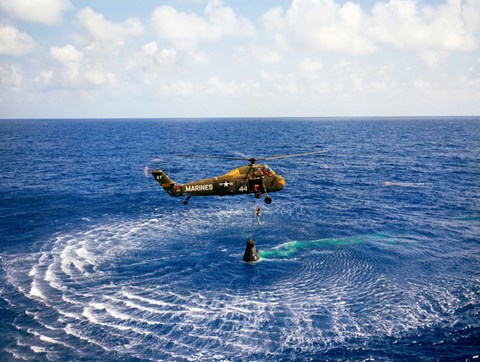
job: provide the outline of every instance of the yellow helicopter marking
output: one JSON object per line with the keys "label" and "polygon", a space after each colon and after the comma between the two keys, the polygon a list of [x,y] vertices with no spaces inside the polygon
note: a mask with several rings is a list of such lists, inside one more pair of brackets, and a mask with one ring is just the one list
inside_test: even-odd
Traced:
{"label": "yellow helicopter marking", "polygon": [[232,170],[225,174],[225,176],[238,176],[240,175],[240,171],[239,168],[235,168],[237,169]]}

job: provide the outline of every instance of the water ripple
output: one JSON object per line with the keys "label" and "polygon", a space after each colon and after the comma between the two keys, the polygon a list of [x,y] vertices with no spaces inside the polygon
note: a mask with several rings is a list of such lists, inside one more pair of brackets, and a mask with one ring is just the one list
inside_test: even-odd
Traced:
{"label": "water ripple", "polygon": [[[27,313],[36,323],[28,328],[18,324],[28,338],[36,341],[34,352],[48,355],[48,345],[89,358],[89,352],[74,347],[84,343],[107,356],[126,355],[156,359],[228,359],[239,355],[274,359],[292,349],[312,351],[350,345],[356,340],[377,337],[401,337],[420,329],[450,322],[456,311],[476,303],[478,297],[468,287],[462,286],[460,295],[424,277],[417,280],[403,278],[401,272],[404,262],[411,264],[428,257],[429,251],[409,246],[419,241],[408,235],[369,234],[345,238],[292,241],[261,251],[262,261],[253,265],[241,264],[238,253],[226,253],[223,260],[208,261],[208,251],[217,247],[208,240],[210,235],[217,233],[215,225],[204,220],[226,220],[233,229],[242,230],[244,223],[237,221],[244,211],[183,211],[182,224],[177,222],[179,215],[133,221],[121,220],[95,225],[83,230],[56,235],[39,253],[26,260],[19,258],[4,265],[9,283],[28,299]],[[261,275],[289,262],[290,274],[263,281]],[[388,270],[399,267],[399,274]]]}

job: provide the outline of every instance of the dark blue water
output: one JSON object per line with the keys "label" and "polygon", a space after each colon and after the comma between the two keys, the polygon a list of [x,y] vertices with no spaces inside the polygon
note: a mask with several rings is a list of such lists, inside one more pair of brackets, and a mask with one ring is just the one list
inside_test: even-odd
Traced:
{"label": "dark blue water", "polygon": [[[308,360],[478,360],[480,352],[480,118],[410,119],[192,120],[46,120],[0,121],[0,360]],[[273,195],[273,204],[262,206],[261,225],[256,222],[253,196],[192,198],[186,207],[180,198],[169,197],[152,178],[143,176],[143,168],[150,159],[160,156],[162,169],[175,181],[183,182],[220,175],[244,164],[240,161],[174,157],[178,153],[236,156],[240,153],[256,157],[309,151],[327,147],[331,151],[313,156],[268,161],[270,167],[285,177],[286,189]],[[254,238],[263,259],[252,265],[241,261],[247,238]]]}

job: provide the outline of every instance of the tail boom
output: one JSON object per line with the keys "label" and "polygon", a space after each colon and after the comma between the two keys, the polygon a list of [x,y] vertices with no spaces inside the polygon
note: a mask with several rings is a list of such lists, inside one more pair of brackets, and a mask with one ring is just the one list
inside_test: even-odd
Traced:
{"label": "tail boom", "polygon": [[151,172],[152,175],[156,180],[162,187],[170,196],[182,196],[184,195],[183,188],[179,185],[178,185],[167,176],[162,170],[156,169]]}

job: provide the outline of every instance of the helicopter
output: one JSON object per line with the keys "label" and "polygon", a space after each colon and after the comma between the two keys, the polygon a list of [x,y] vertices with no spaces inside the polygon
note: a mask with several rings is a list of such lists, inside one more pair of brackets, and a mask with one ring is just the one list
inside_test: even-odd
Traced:
{"label": "helicopter", "polygon": [[283,177],[272,169],[266,164],[257,164],[258,161],[305,156],[327,152],[328,150],[317,151],[286,155],[279,155],[260,158],[213,156],[206,156],[191,154],[177,154],[176,156],[184,157],[213,158],[248,161],[249,164],[234,169],[223,175],[182,184],[172,181],[166,173],[158,168],[151,171],[152,175],[155,179],[170,196],[185,196],[183,203],[186,206],[192,196],[211,196],[215,195],[222,196],[233,195],[254,194],[255,198],[260,199],[264,193],[264,202],[269,205],[272,201],[272,197],[268,193],[281,191],[285,185],[285,181]]}

